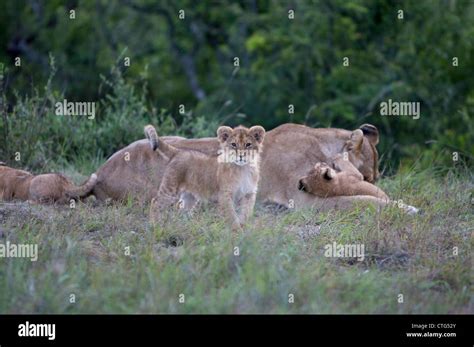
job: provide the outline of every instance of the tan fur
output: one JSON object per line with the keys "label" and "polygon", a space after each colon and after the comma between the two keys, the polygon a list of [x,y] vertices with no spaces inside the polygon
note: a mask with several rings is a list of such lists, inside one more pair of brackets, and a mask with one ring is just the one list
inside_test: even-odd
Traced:
{"label": "tan fur", "polygon": [[222,126],[217,130],[217,136],[220,146],[219,155],[210,155],[196,151],[180,150],[159,140],[155,130],[152,126],[147,126],[144,131],[152,144],[160,153],[166,155],[170,160],[166,168],[158,193],[151,206],[151,218],[154,223],[160,219],[163,212],[176,204],[181,193],[187,192],[200,199],[216,200],[223,214],[234,230],[239,230],[253,212],[259,179],[260,163],[260,157],[265,131],[261,126],[254,126],[249,129],[241,126],[233,128]]}
{"label": "tan fur", "polygon": [[[97,182],[92,191],[96,198],[102,201],[108,199],[123,201],[130,197],[148,202],[156,195],[162,179],[165,168],[169,162],[169,158],[159,151],[153,151],[147,138],[142,140],[136,141],[117,152],[109,158],[105,164],[97,170]],[[165,141],[172,144],[179,140],[185,140],[181,137],[161,137],[162,142]]]}
{"label": "tan fur", "polygon": [[[326,162],[330,164],[335,155],[352,148],[349,159],[368,182],[374,182],[379,175],[377,167],[378,154],[375,146],[378,142],[378,131],[373,125],[365,124],[360,127],[363,136],[359,137],[360,133],[342,129],[322,128],[317,129],[295,124],[284,124],[266,133],[261,158],[261,177],[257,199],[261,201],[268,201],[295,208],[311,206],[326,210],[330,209],[351,207],[353,202],[363,201],[381,206],[386,204],[381,199],[365,196],[357,198],[353,196],[346,197],[322,198],[298,191],[298,180],[303,176],[318,162]],[[167,166],[170,161],[169,157],[160,151],[154,152],[149,141],[145,139],[133,143],[114,154],[97,172],[98,180],[93,192],[99,200],[110,198],[122,201],[129,196],[142,198],[149,202],[156,194]],[[214,156],[220,148],[217,138],[187,139],[176,137],[160,137],[161,143],[167,143],[178,149],[191,150]],[[127,152],[130,160],[125,160]]]}
{"label": "tan fur", "polygon": [[15,169],[5,166],[0,166],[0,200],[20,200],[24,201],[28,200],[36,202],[48,202],[67,203],[72,199],[77,199],[85,197],[90,193],[96,181],[97,177],[94,173],[82,186],[75,186],[73,182],[61,174],[54,173],[37,175],[36,176],[26,171]]}
{"label": "tan fur", "polygon": [[388,201],[388,196],[379,188],[373,184],[363,181],[363,177],[360,173],[349,160],[344,160],[343,155],[338,155],[334,160],[334,165],[341,172],[337,172],[327,164],[322,162],[316,163],[314,167],[310,170],[308,174],[300,179],[298,187],[301,191],[320,197],[349,196],[358,195],[368,195]]}
{"label": "tan fur", "polygon": [[[313,207],[319,210],[343,209],[350,208],[355,204],[374,204],[381,207],[386,205],[386,201],[377,198],[364,195],[356,198],[355,196],[323,198],[311,194],[307,194],[298,190],[298,180],[312,169],[317,162],[326,162],[332,165],[333,158],[339,153],[350,151],[349,159],[360,172],[366,181],[373,182],[379,175],[377,167],[378,155],[374,145],[378,142],[378,136],[367,137],[362,135],[364,130],[358,129],[351,131],[340,129],[315,129],[295,124],[285,124],[269,132],[265,140],[265,149],[262,155],[261,183],[259,187],[259,200],[277,203],[292,208]],[[365,124],[360,128],[375,127]]]}

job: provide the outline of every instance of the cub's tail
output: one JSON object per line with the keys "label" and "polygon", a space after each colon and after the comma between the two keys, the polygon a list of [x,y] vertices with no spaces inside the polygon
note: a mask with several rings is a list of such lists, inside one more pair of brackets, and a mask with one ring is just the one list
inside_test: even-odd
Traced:
{"label": "cub's tail", "polygon": [[170,145],[163,141],[159,140],[159,138],[155,128],[151,125],[148,125],[144,127],[144,131],[146,136],[150,143],[152,150],[154,151],[158,150],[168,157],[173,157],[178,151],[176,148]]}
{"label": "cub's tail", "polygon": [[95,173],[90,176],[86,182],[79,186],[74,186],[70,188],[66,191],[66,195],[70,198],[82,198],[88,196],[91,192],[95,185],[97,180],[97,176]]}

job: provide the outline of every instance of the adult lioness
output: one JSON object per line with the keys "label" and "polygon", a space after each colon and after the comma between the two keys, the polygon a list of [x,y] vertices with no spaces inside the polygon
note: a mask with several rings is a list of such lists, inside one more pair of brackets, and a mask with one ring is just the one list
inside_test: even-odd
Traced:
{"label": "adult lioness", "polygon": [[294,124],[285,124],[268,132],[262,157],[262,179],[259,188],[259,199],[263,201],[270,201],[286,206],[299,208],[311,205],[326,210],[334,208],[343,208],[350,207],[353,201],[367,201],[383,207],[387,203],[382,200],[372,197],[361,196],[357,197],[330,197],[322,199],[314,196],[310,197],[297,189],[299,179],[303,176],[318,162],[325,162],[332,165],[332,159],[339,153],[348,152],[350,161],[361,173],[366,181],[373,182],[378,178],[378,154],[375,147],[379,140],[378,132],[375,126],[367,124],[362,125],[359,129],[352,131],[341,129],[314,129],[306,126]]}
{"label": "adult lioness", "polygon": [[15,169],[5,166],[0,166],[0,200],[16,200],[40,202],[49,202],[66,203],[73,199],[79,199],[88,195],[92,189],[96,181],[96,175],[92,174],[88,180],[82,186],[75,186],[73,182],[61,174],[53,173],[37,175],[36,176],[26,171]]}
{"label": "adult lioness", "polygon": [[[96,198],[103,201],[109,199],[120,201],[126,200],[129,197],[146,202],[149,202],[156,194],[160,185],[164,170],[169,162],[169,158],[161,153],[156,153],[152,150],[148,139],[143,139],[134,142],[113,154],[96,172],[97,176],[97,181],[92,191]],[[174,143],[179,140],[184,140],[186,138],[170,136],[165,136],[160,138],[168,143]]]}
{"label": "adult lioness", "polygon": [[[323,209],[350,207],[354,201],[371,202],[378,205],[386,205],[383,200],[368,196],[338,197],[323,199],[305,194],[297,189],[297,181],[317,162],[331,163],[331,158],[351,147],[352,151],[349,159],[369,183],[375,181],[379,175],[377,167],[378,154],[375,147],[378,142],[378,131],[373,125],[365,124],[360,127],[362,136],[353,136],[354,132],[342,129],[323,128],[317,129],[295,124],[284,124],[266,133],[261,160],[261,177],[257,199],[295,207],[314,205]],[[139,140],[115,153],[97,172],[98,179],[92,193],[100,200],[110,198],[118,200],[125,199],[129,196],[142,197],[149,202],[156,194],[169,160],[164,154],[156,155],[147,140]],[[186,139],[175,137],[162,137],[161,139],[179,149],[191,149],[210,154],[217,153],[220,144],[216,138]]]}

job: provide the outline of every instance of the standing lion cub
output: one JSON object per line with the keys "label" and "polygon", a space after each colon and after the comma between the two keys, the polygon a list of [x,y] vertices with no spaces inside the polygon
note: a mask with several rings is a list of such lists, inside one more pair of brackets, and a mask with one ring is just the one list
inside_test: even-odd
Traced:
{"label": "standing lion cub", "polygon": [[153,149],[158,151],[170,159],[164,174],[157,195],[152,201],[151,208],[151,222],[158,220],[163,212],[173,206],[178,202],[180,194],[185,193],[191,194],[195,197],[216,200],[225,217],[234,230],[240,230],[252,213],[254,208],[260,172],[260,157],[265,131],[262,126],[254,126],[249,129],[240,125],[233,129],[227,126],[220,126],[217,131],[217,137],[219,144],[219,151],[214,156],[191,150],[180,150],[171,145],[159,140],[155,128],[149,124],[145,129],[145,133],[149,140]]}

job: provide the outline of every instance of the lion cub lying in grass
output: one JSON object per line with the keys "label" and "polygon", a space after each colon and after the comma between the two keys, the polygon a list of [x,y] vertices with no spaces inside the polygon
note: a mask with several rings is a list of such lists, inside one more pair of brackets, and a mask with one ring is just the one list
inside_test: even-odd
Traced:
{"label": "lion cub lying in grass", "polygon": [[217,133],[220,149],[214,156],[191,150],[180,150],[171,145],[159,140],[155,128],[149,124],[145,129],[145,133],[151,143],[153,150],[160,152],[169,158],[169,162],[164,173],[157,195],[152,201],[151,208],[151,219],[153,223],[160,219],[162,213],[177,203],[181,193],[189,193],[198,198],[217,200],[219,207],[234,231],[240,230],[252,213],[254,208],[260,172],[260,157],[265,131],[262,126],[254,126],[249,129],[240,125],[233,129],[227,126],[218,127]]}
{"label": "lion cub lying in grass", "polygon": [[310,171],[307,176],[303,177],[299,180],[298,189],[313,195],[320,197],[348,196],[361,195],[370,195],[388,201],[389,197],[378,187],[365,181],[362,175],[349,160],[345,160],[342,154],[337,154],[333,160],[334,167],[340,172],[337,172],[324,162],[318,162]]}
{"label": "lion cub lying in grass", "polygon": [[67,203],[72,199],[79,199],[88,195],[92,190],[97,178],[96,174],[92,174],[88,180],[82,186],[75,186],[73,182],[61,174],[53,173],[37,175],[36,176],[26,171],[11,168],[3,165],[5,164],[0,161],[0,200],[17,200],[30,201],[44,203]]}

